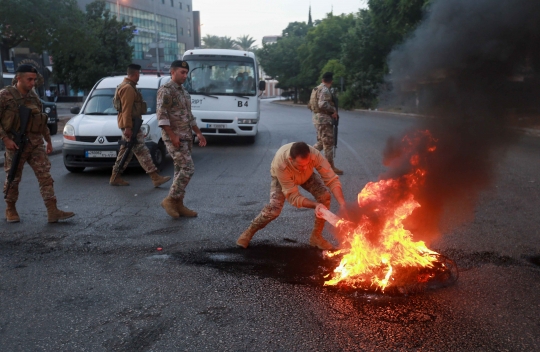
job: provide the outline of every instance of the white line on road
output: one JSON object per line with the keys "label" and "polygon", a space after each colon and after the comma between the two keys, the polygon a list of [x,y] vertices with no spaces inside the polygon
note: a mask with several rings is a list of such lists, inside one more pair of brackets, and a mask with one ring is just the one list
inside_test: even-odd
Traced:
{"label": "white line on road", "polygon": [[364,170],[369,179],[373,180],[377,179],[373,172],[369,169],[366,162],[364,158],[359,155],[350,145],[341,138],[338,138],[338,141],[342,142],[351,152],[355,157],[361,166]]}

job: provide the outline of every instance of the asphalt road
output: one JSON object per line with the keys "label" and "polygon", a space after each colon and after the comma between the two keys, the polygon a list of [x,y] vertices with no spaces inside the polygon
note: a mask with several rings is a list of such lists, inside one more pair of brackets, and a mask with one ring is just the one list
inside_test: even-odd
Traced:
{"label": "asphalt road", "polygon": [[[320,252],[307,246],[314,213],[286,205],[280,217],[256,235],[249,250],[235,248],[235,240],[266,203],[269,191],[269,164],[280,145],[300,139],[312,144],[316,141],[310,113],[306,108],[282,106],[264,101],[259,135],[254,145],[210,138],[207,148],[194,147],[195,174],[187,190],[186,205],[200,213],[198,218],[171,220],[158,204],[167,195],[169,183],[156,190],[142,170],[130,170],[124,178],[132,184],[128,187],[109,187],[110,169],[89,169],[81,174],[70,174],[63,166],[61,154],[51,156],[59,208],[76,212],[76,217],[58,224],[47,224],[45,208],[39,195],[37,182],[30,168],[25,168],[18,207],[23,222],[16,224],[0,223],[0,351],[403,351],[527,351],[540,350],[540,232],[537,224],[540,205],[540,139],[525,136],[498,165],[496,185],[483,194],[473,219],[431,243],[431,247],[457,261],[460,278],[455,284],[414,293],[389,295],[339,290],[322,286],[322,274],[329,269]],[[336,165],[346,172],[341,178],[347,200],[353,202],[361,188],[384,171],[382,153],[387,137],[400,134],[414,124],[415,118],[371,113],[343,112]],[[163,174],[173,175],[172,162],[169,157]],[[331,238],[328,224],[324,236]]]}

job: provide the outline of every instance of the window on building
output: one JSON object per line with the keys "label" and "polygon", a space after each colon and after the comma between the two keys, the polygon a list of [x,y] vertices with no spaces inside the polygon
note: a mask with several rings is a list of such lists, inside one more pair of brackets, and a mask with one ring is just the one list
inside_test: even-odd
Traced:
{"label": "window on building", "polygon": [[191,11],[190,6],[188,3],[187,7],[187,11],[190,12]]}
{"label": "window on building", "polygon": [[184,33],[183,28],[184,27],[179,27],[179,32],[182,37]]}
{"label": "window on building", "polygon": [[182,9],[182,2],[179,2],[179,8]]}
{"label": "window on building", "polygon": [[165,4],[165,0],[160,1],[163,3],[161,4]]}
{"label": "window on building", "polygon": [[174,0],[170,0],[171,6],[172,7],[174,7]]}

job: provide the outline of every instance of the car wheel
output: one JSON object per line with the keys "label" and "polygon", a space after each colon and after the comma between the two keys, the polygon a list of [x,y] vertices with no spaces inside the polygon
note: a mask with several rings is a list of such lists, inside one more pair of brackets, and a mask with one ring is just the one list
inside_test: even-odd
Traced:
{"label": "car wheel", "polygon": [[153,161],[155,165],[158,169],[160,171],[162,170],[166,154],[166,149],[164,144],[161,140],[156,147],[152,150],[151,156]]}
{"label": "car wheel", "polygon": [[65,166],[68,171],[74,173],[80,173],[84,171],[85,167],[73,167]]}
{"label": "car wheel", "polygon": [[47,125],[50,131],[50,135],[56,135],[58,130],[58,123],[53,123],[55,124],[49,124]]}
{"label": "car wheel", "polygon": [[243,137],[244,142],[248,144],[252,144],[255,143],[256,138],[256,134],[255,136],[249,136]]}

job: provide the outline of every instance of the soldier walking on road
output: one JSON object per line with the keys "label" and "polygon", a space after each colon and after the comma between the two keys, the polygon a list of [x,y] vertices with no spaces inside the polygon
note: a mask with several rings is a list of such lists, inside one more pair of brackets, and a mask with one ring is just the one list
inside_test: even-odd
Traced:
{"label": "soldier walking on road", "polygon": [[312,110],[313,114],[312,118],[317,134],[317,142],[313,147],[321,152],[324,148],[324,155],[332,167],[333,171],[338,175],[342,175],[343,171],[335,167],[333,154],[334,142],[332,119],[338,119],[337,111],[332,100],[332,93],[329,91],[333,81],[333,74],[330,72],[325,72],[322,77],[322,83],[313,90],[308,107]]}
{"label": "soldier walking on road", "polygon": [[[321,204],[328,208],[330,208],[331,196],[326,187],[328,187],[338,202],[341,208],[345,209],[346,204],[344,198],[340,181],[328,162],[319,151],[303,142],[296,142],[284,145],[277,151],[271,164],[271,171],[270,200],[257,217],[253,220],[248,228],[241,234],[236,243],[239,247],[247,248],[254,234],[279,216],[283,207],[286,198],[291,205],[300,208],[309,208],[314,209]],[[332,245],[321,236],[326,221],[315,216],[314,227],[309,241],[310,245],[324,250],[333,249]],[[315,197],[316,201],[310,200],[299,193],[298,185],[309,192]],[[314,172],[315,168],[319,174]]]}
{"label": "soldier walking on road", "polygon": [[193,139],[192,130],[196,133],[201,147],[206,146],[206,140],[197,126],[195,119],[191,111],[191,99],[189,94],[182,85],[185,81],[190,68],[186,61],[176,60],[170,66],[171,81],[159,88],[157,99],[157,110],[158,124],[162,129],[162,138],[169,153],[172,157],[174,162],[174,179],[168,195],[161,203],[167,214],[174,218],[182,216],[191,217],[197,216],[196,212],[191,210],[184,205],[185,190],[194,172],[194,165],[191,154]]}
{"label": "soldier walking on road", "polygon": [[[127,70],[127,76],[117,88],[113,99],[115,107],[118,111],[118,126],[122,131],[122,140],[126,142],[132,138],[133,130],[133,119],[142,119],[142,115],[147,112],[146,104],[143,100],[142,94],[135,88],[140,77],[140,65],[130,64]],[[117,186],[127,186],[130,184],[119,176],[127,167],[134,154],[143,168],[148,173],[152,180],[154,187],[158,187],[166,182],[170,180],[170,176],[163,177],[158,174],[157,169],[152,160],[149,149],[146,147],[142,130],[139,130],[137,134],[137,143],[134,145],[130,154],[127,158],[122,170],[120,170],[120,162],[126,151],[125,143],[121,146],[113,169],[110,181],[110,185]]]}
{"label": "soldier walking on road", "polygon": [[[57,201],[54,191],[52,178],[50,174],[51,164],[47,156],[53,149],[49,130],[47,126],[47,115],[42,113],[42,104],[37,94],[33,91],[38,74],[36,69],[29,65],[22,65],[17,68],[15,78],[16,84],[0,90],[0,136],[6,147],[4,168],[7,177],[12,167],[16,169],[15,176],[8,189],[7,179],[4,185],[4,191],[6,203],[6,221],[11,222],[19,222],[20,218],[15,207],[19,194],[18,190],[24,165],[27,162],[33,170],[37,178],[41,195],[45,203],[48,214],[48,222],[55,222],[75,216],[73,212],[65,212],[58,209],[56,205]],[[14,142],[14,133],[22,133],[26,132],[27,143],[22,151],[19,164],[13,166],[12,161],[18,149],[17,143]],[[31,110],[29,121],[25,131],[20,131],[21,127],[19,112],[19,106],[25,106]],[[47,143],[45,148],[43,138]]]}

